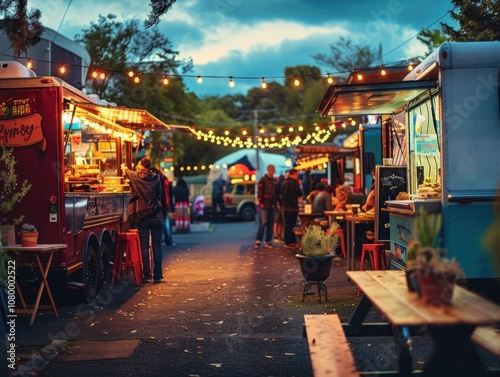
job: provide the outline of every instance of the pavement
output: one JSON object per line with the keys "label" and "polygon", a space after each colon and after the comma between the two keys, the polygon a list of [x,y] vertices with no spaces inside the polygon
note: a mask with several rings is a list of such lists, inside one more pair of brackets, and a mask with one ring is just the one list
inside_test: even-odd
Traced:
{"label": "pavement", "polygon": [[[356,286],[347,280],[345,259],[338,257],[334,258],[330,277],[325,281],[328,291],[328,302],[319,303],[317,295],[302,297],[305,282],[293,251],[281,247],[254,249],[257,226],[254,222],[226,222],[204,227],[190,233],[173,235],[175,246],[164,247],[164,283],[136,285],[129,281],[116,283],[90,303],[80,302],[75,295],[58,303],[59,318],[48,312],[40,312],[31,328],[26,317],[18,317],[16,325],[16,370],[12,375],[54,377],[70,375],[74,377],[107,376],[313,376],[307,343],[303,335],[303,316],[307,314],[338,313],[343,323],[348,321],[359,299]],[[366,338],[348,338],[359,370],[396,370],[397,358],[393,338],[382,339]],[[431,341],[423,335],[414,339],[414,367],[421,370],[431,350]],[[500,361],[483,352],[481,356],[489,366],[500,368]],[[383,319],[377,309],[373,307],[366,320],[376,322]]]}

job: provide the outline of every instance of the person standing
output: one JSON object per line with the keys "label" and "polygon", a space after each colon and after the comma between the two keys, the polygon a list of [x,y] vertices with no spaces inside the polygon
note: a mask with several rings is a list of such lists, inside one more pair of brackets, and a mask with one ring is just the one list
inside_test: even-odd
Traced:
{"label": "person standing", "polygon": [[131,195],[128,208],[130,228],[134,228],[138,229],[143,265],[143,283],[150,282],[152,277],[149,251],[150,239],[151,238],[152,253],[153,259],[153,278],[155,283],[160,283],[163,278],[162,260],[161,239],[164,228],[164,224],[162,212],[162,198],[163,190],[160,176],[151,170],[151,160],[148,158],[142,158],[137,167],[136,171],[129,170],[125,165],[121,165],[123,170],[130,182],[131,190]]}
{"label": "person standing", "polygon": [[213,182],[212,187],[212,217],[214,222],[218,221],[217,208],[218,206],[220,209],[220,215],[223,222],[225,219],[225,209],[224,200],[223,196],[225,192],[227,186],[227,182],[223,179],[223,175],[221,173],[220,176]]}
{"label": "person standing", "polygon": [[296,225],[299,209],[299,200],[304,196],[298,181],[299,175],[299,171],[293,168],[288,171],[288,176],[281,185],[281,196],[284,214],[285,230],[284,229],[285,247],[287,248],[291,248],[295,249],[297,245],[297,241],[293,229]]}
{"label": "person standing", "polygon": [[173,194],[175,205],[175,215],[176,213],[175,226],[176,232],[190,232],[190,217],[189,213],[190,201],[190,195],[188,187],[186,182],[181,176],[178,180],[176,185],[173,190]]}
{"label": "person standing", "polygon": [[271,164],[267,166],[267,173],[259,181],[257,187],[257,196],[259,208],[259,225],[256,237],[255,248],[260,248],[265,231],[265,240],[264,247],[269,248],[274,248],[272,241],[274,228],[275,208],[277,204],[276,187],[277,184],[274,178],[275,166]]}
{"label": "person standing", "polygon": [[168,247],[174,245],[173,241],[169,215],[171,208],[173,197],[171,184],[166,175],[160,169],[152,167],[151,170],[159,175],[162,183],[162,214],[164,218],[164,231],[165,243]]}

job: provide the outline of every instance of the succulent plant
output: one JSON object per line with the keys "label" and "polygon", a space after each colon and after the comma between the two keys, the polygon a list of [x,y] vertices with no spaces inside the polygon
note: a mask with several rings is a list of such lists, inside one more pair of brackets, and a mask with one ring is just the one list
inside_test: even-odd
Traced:
{"label": "succulent plant", "polygon": [[37,232],[37,230],[35,226],[31,224],[27,223],[24,223],[22,226],[21,231],[24,232]]}
{"label": "succulent plant", "polygon": [[[339,239],[339,235],[332,235],[328,234],[323,230],[321,226],[317,225],[308,225],[305,229],[300,241],[301,247],[301,251],[305,254],[311,256],[320,255],[324,255],[330,253],[335,250],[338,244]],[[330,233],[335,230],[339,228],[338,223],[334,222],[330,229]]]}

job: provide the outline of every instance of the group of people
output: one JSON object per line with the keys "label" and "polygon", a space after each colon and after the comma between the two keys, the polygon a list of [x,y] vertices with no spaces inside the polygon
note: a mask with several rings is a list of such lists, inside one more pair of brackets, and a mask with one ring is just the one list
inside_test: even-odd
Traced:
{"label": "group of people", "polygon": [[[162,257],[161,244],[163,235],[167,246],[173,245],[169,214],[175,211],[176,216],[175,225],[177,232],[188,232],[190,225],[189,207],[190,203],[190,194],[186,181],[182,178],[178,178],[175,188],[161,170],[151,166],[150,158],[142,158],[137,165],[135,171],[128,169],[127,165],[122,165],[122,170],[130,182],[131,192],[128,208],[128,222],[129,228],[138,230],[143,266],[143,283],[149,282],[160,283],[163,279]],[[150,244],[152,251],[152,262],[150,259],[149,250]],[[154,269],[151,272],[151,261]]]}
{"label": "group of people", "polygon": [[[258,182],[258,188],[259,224],[256,236],[255,248],[261,248],[263,240],[265,248],[273,248],[272,240],[274,234],[281,235],[281,221],[284,225],[284,237],[285,248],[297,249],[297,242],[294,230],[297,220],[301,201],[304,196],[304,190],[299,181],[299,171],[293,168],[288,171],[283,180],[276,181],[274,177],[275,169],[274,165],[268,165],[267,172]],[[355,199],[350,186],[346,185],[341,179],[337,179],[333,186],[320,181],[314,183],[314,189],[310,191],[306,198],[311,205],[313,213],[322,213],[333,210],[345,210],[349,201],[361,198],[364,203],[362,207],[363,211],[367,211],[374,207],[375,192],[373,186],[365,202],[364,195],[359,195],[359,198]],[[275,223],[276,213],[279,217]]]}

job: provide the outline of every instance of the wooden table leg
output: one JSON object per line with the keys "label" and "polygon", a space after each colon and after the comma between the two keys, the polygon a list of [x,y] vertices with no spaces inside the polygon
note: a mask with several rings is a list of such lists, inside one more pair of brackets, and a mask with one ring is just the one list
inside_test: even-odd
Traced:
{"label": "wooden table leg", "polygon": [[38,310],[44,289],[46,290],[49,297],[50,302],[56,316],[58,319],[58,314],[57,310],[47,279],[48,274],[53,256],[54,252],[51,252],[45,268],[43,266],[41,262],[40,258],[37,253],[36,256],[37,263],[41,272],[42,277],[42,281],[39,288],[36,300],[34,305],[33,310],[32,316],[30,322],[30,326],[32,326]]}

